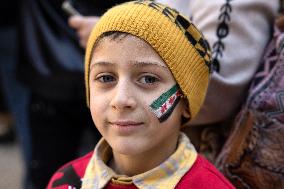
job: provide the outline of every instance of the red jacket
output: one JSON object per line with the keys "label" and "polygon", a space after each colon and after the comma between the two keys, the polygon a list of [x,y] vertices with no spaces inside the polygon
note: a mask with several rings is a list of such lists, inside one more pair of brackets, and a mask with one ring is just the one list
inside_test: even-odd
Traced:
{"label": "red jacket", "polygon": [[[191,168],[182,178],[175,188],[178,189],[232,189],[234,188],[215,167],[204,158],[202,156],[198,155],[197,159]],[[81,179],[84,175],[87,166],[91,157],[92,157],[92,152],[83,157],[75,160],[65,165],[56,172],[51,179],[46,189],[81,189]],[[104,188],[109,189],[137,189],[136,185],[119,185],[110,183]]]}

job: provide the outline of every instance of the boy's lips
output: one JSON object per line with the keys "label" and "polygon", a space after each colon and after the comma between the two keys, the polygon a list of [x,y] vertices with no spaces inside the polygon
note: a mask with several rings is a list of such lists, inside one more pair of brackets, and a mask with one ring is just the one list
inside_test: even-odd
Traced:
{"label": "boy's lips", "polygon": [[139,126],[143,124],[143,122],[130,121],[126,120],[123,120],[119,121],[112,121],[114,122],[110,121],[112,122],[108,122],[112,125],[124,127],[127,126]]}
{"label": "boy's lips", "polygon": [[143,122],[139,122],[126,120],[121,120],[117,121],[109,122],[110,126],[118,133],[120,134],[118,135],[126,136],[130,135],[138,131],[142,128],[144,124]]}

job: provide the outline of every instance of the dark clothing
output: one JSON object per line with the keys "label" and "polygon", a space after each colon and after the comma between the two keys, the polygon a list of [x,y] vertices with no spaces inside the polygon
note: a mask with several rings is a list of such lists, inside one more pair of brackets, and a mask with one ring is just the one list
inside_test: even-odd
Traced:
{"label": "dark clothing", "polygon": [[[16,22],[17,18],[18,2],[17,0],[15,1],[5,1],[5,3],[2,3],[0,7],[0,33],[1,35],[5,35],[6,30],[9,30],[14,29],[13,32],[15,29]],[[16,42],[10,43],[9,46],[1,41],[0,49],[1,53],[0,58],[0,64],[5,64],[6,62],[5,58],[13,56],[15,56],[16,55],[12,53],[15,52],[10,49],[15,46]],[[10,110],[7,106],[5,96],[3,93],[3,80],[0,76],[0,112],[7,112]]]}
{"label": "dark clothing", "polygon": [[[20,50],[20,57],[21,57],[18,71],[20,80],[30,87],[32,91],[48,98],[63,99],[81,99],[85,98],[84,91],[83,62],[84,51],[79,45],[78,39],[75,30],[69,27],[67,22],[68,16],[61,8],[62,0],[22,0],[20,21],[21,25],[20,38],[21,45]],[[74,7],[83,15],[94,15],[99,16],[108,8],[117,3],[124,1],[120,0],[107,0],[102,1],[86,0],[82,0],[80,1],[73,1]]]}
{"label": "dark clothing", "polygon": [[8,111],[5,100],[4,101],[4,96],[2,90],[3,89],[2,84],[2,79],[0,76],[0,112],[7,112]]}
{"label": "dark clothing", "polygon": [[12,1],[6,1],[1,3],[0,8],[0,28],[12,26],[15,26],[18,16],[19,0],[14,0]]}

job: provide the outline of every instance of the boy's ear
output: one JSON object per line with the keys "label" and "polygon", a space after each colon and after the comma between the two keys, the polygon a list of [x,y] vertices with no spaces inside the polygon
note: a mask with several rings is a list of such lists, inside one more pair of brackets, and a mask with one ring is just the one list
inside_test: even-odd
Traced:
{"label": "boy's ear", "polygon": [[189,119],[191,118],[189,107],[189,104],[187,99],[185,98],[182,99],[183,103],[183,107],[184,105],[182,114],[184,118]]}

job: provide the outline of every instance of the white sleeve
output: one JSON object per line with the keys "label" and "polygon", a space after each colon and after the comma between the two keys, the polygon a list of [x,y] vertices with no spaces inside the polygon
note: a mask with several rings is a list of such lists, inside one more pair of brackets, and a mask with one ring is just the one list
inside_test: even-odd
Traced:
{"label": "white sleeve", "polygon": [[204,105],[196,118],[192,122],[192,124],[200,124],[217,122],[227,119],[235,113],[243,101],[246,95],[248,85],[254,74],[258,66],[261,56],[271,34],[271,28],[273,21],[276,16],[279,7],[278,0],[241,0],[235,1],[217,0],[211,1],[191,0],[189,6],[193,21],[204,34],[211,46],[213,52],[216,52],[213,46],[219,39],[217,35],[218,28],[224,19],[220,15],[226,11],[220,7],[232,8],[227,10],[230,20],[226,20],[228,35],[221,39],[224,48],[221,57],[219,54],[218,58],[220,65],[220,71],[213,73]]}
{"label": "white sleeve", "polygon": [[156,2],[162,3],[167,5],[171,7],[176,9],[177,10],[183,15],[186,17],[189,17],[190,14],[189,9],[190,11],[189,6],[189,2],[193,0],[156,0]]}
{"label": "white sleeve", "polygon": [[[272,24],[278,10],[279,6],[278,0],[213,0],[181,0],[183,3],[176,1],[159,0],[179,10],[182,7],[183,14],[188,15],[192,18],[193,22],[203,33],[209,42],[215,58],[216,54],[216,45],[214,49],[212,46],[218,42],[225,47],[221,50],[222,56],[219,53],[217,57],[219,62],[220,68],[219,72],[213,72],[204,105],[196,118],[190,122],[192,125],[205,124],[217,122],[227,119],[236,112],[244,100],[247,90],[248,85],[256,70],[261,56],[271,34]],[[219,39],[217,35],[217,31],[222,34],[228,32],[228,34]],[[184,1],[188,1],[188,9],[184,9]],[[221,15],[227,14],[227,21]],[[221,10],[222,5],[223,9]]]}

